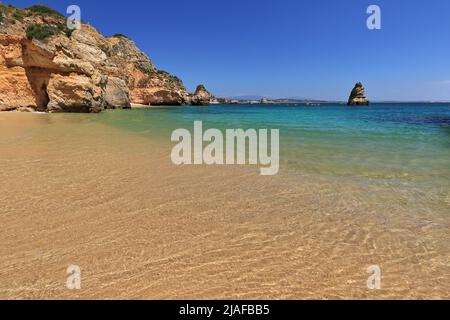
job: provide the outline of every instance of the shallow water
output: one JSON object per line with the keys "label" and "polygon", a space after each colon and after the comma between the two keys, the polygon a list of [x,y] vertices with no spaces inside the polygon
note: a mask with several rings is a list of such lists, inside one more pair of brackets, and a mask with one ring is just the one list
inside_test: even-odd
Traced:
{"label": "shallow water", "polygon": [[193,132],[193,121],[203,121],[204,130],[209,128],[228,129],[280,129],[280,158],[281,172],[285,174],[294,173],[326,175],[332,177],[345,177],[359,179],[370,178],[381,183],[401,184],[433,192],[432,201],[448,202],[448,191],[450,187],[450,104],[417,104],[374,104],[370,107],[354,108],[332,104],[315,107],[271,105],[251,105],[237,106],[221,105],[208,108],[201,107],[161,108],[128,111],[108,112],[96,119],[102,123],[125,129],[136,134],[157,139],[170,148],[170,133],[177,128],[185,128]]}
{"label": "shallow water", "polygon": [[[146,110],[113,111],[97,115],[58,114],[54,115],[3,113],[0,117],[0,298],[107,298],[168,299],[173,298],[234,299],[273,298],[450,298],[450,260],[448,250],[450,222],[448,105],[383,105],[359,109],[331,106],[315,108],[297,107],[220,106],[207,108],[158,108]],[[177,128],[192,128],[194,120],[203,120],[205,127],[226,128],[272,128],[281,130],[281,172],[277,177],[262,177],[254,167],[175,167],[170,160],[170,133]],[[82,267],[82,291],[73,292],[65,288],[66,268],[73,263]],[[382,290],[372,291],[367,288],[367,267],[378,264],[383,271]]]}
{"label": "shallow water", "polygon": [[426,181],[436,183],[448,183],[450,179],[450,104],[374,104],[370,107],[358,108],[350,108],[340,105],[326,105],[319,107],[281,106],[231,106],[225,105],[209,107],[167,108],[113,112],[105,113],[98,118],[100,122],[128,129],[140,134],[159,138],[170,144],[170,133],[177,128],[186,128],[192,131],[194,121],[203,121],[204,128],[228,128],[281,129],[281,158],[283,169],[287,170],[292,169],[302,172],[323,174],[388,178],[397,178],[416,181]]}

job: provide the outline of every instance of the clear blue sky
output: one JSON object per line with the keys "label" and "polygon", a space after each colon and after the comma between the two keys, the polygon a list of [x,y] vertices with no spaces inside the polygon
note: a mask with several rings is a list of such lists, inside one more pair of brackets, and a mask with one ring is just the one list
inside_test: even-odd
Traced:
{"label": "clear blue sky", "polygon": [[[69,4],[78,4],[82,10],[82,19],[90,23],[105,35],[123,33],[135,40],[140,48],[148,54],[159,68],[175,74],[183,79],[188,89],[193,90],[197,84],[203,83],[217,96],[258,95],[272,97],[300,97],[345,100],[356,81],[362,81],[366,87],[368,96],[373,100],[450,100],[450,0],[277,0],[141,0],[116,1],[74,0],[18,0],[2,2],[22,7],[37,3],[50,5],[63,13]],[[378,4],[382,10],[382,31],[369,31],[366,26],[366,9],[371,4]]]}

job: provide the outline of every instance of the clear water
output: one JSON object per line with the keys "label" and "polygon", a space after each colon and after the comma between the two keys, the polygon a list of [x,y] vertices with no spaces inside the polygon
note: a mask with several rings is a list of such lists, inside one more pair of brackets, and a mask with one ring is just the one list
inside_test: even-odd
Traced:
{"label": "clear water", "polygon": [[204,128],[233,129],[237,128],[272,129],[280,129],[280,153],[281,170],[285,172],[296,171],[308,174],[318,174],[338,176],[366,177],[425,183],[444,188],[450,187],[450,104],[373,104],[369,107],[351,108],[341,105],[331,104],[318,107],[275,105],[222,105],[207,107],[173,107],[105,112],[95,119],[107,124],[127,129],[136,134],[157,138],[170,147],[170,136],[173,130],[179,128],[193,129],[194,121],[203,121]]}
{"label": "clear water", "polygon": [[[197,299],[350,299],[431,299],[448,298],[450,290],[448,245],[450,241],[450,105],[402,104],[352,108],[336,105],[318,107],[258,106],[230,106],[192,107],[113,111],[100,114],[40,114],[0,113],[0,244],[0,294],[0,298],[71,298],[72,293],[61,284],[61,269],[75,262],[85,270],[88,290],[82,292],[80,298]],[[282,167],[279,176],[262,177],[257,170],[217,167],[174,166],[169,160],[171,131],[178,128],[192,129],[194,120],[203,120],[205,127],[230,128],[280,129]],[[367,267],[375,264],[383,268],[382,290],[367,291]]]}

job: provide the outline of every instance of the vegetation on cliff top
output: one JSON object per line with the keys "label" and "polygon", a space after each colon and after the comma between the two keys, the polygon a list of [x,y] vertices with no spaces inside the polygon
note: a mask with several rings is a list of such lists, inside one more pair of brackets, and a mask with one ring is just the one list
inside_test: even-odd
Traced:
{"label": "vegetation on cliff top", "polygon": [[202,91],[207,91],[206,87],[202,84],[201,84],[197,86],[196,90],[197,92]]}
{"label": "vegetation on cliff top", "polygon": [[116,38],[122,38],[129,39],[127,36],[119,33],[115,34],[111,37]]}
{"label": "vegetation on cliff top", "polygon": [[171,87],[183,86],[183,83],[181,79],[176,76],[172,75],[165,71],[159,70],[155,71],[152,71],[148,73],[145,73],[146,75],[138,81],[138,86],[141,87],[147,87],[150,83],[152,79],[157,79],[162,80],[169,84]]}
{"label": "vegetation on cliff top", "polygon": [[47,16],[51,16],[63,18],[64,17],[62,14],[55,10],[43,5],[35,5],[25,9],[32,13],[38,15]]}
{"label": "vegetation on cliff top", "polygon": [[167,79],[169,83],[174,84],[182,84],[182,80],[176,76],[171,74],[168,72],[163,70],[159,70],[158,72],[157,70],[158,75],[159,75]]}
{"label": "vegetation on cliff top", "polygon": [[58,29],[54,26],[45,24],[32,24],[27,27],[26,34],[27,38],[30,40],[34,39],[38,40],[43,41],[52,36],[56,34],[57,34]]}
{"label": "vegetation on cliff top", "polygon": [[[25,24],[27,39],[34,39],[42,41],[47,39],[52,36],[62,32],[70,37],[73,31],[67,28],[66,22],[62,14],[55,10],[43,5],[36,5],[23,9],[15,7],[11,5],[6,6],[0,3],[0,24],[7,23],[16,24],[17,21]],[[44,24],[36,22],[33,18],[34,16],[49,17],[53,18],[51,23]]]}
{"label": "vegetation on cliff top", "polygon": [[48,16],[56,18],[65,18],[62,14],[55,10],[43,5],[36,5],[26,8],[17,8],[11,5],[5,6],[0,4],[0,9],[4,9],[3,10],[6,15],[6,10],[12,10],[12,19],[22,21],[26,17],[32,17],[33,15],[42,16]]}
{"label": "vegetation on cliff top", "polygon": [[13,13],[12,15],[14,19],[21,21],[26,17],[27,17],[31,16],[31,13],[27,12],[24,10],[20,9],[16,9]]}
{"label": "vegetation on cliff top", "polygon": [[136,63],[136,68],[145,74],[150,75],[154,72],[153,68],[147,62],[143,61],[140,61]]}
{"label": "vegetation on cliff top", "polygon": [[26,34],[27,38],[31,40],[34,39],[42,41],[46,40],[50,37],[62,32],[68,37],[70,37],[73,31],[67,28],[66,22],[63,15],[57,11],[46,6],[42,5],[35,5],[28,8],[20,9],[12,7],[14,10],[12,17],[16,20],[23,21],[25,17],[41,16],[46,17],[51,17],[55,18],[54,22],[50,24],[31,23],[28,21],[26,28]]}

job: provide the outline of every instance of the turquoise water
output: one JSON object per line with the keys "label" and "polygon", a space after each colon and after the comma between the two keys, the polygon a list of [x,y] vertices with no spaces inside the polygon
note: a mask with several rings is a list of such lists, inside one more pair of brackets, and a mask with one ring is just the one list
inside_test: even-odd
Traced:
{"label": "turquoise water", "polygon": [[309,174],[362,177],[431,183],[436,186],[450,187],[450,104],[421,104],[373,104],[369,107],[353,108],[335,104],[323,105],[319,107],[271,105],[222,105],[206,107],[172,107],[132,110],[113,111],[102,114],[97,118],[103,123],[124,128],[135,134],[158,138],[169,146],[172,131],[178,128],[185,128],[193,131],[193,121],[203,121],[204,128],[233,129],[239,128],[248,129],[280,129],[280,154],[281,172],[296,171]]}

